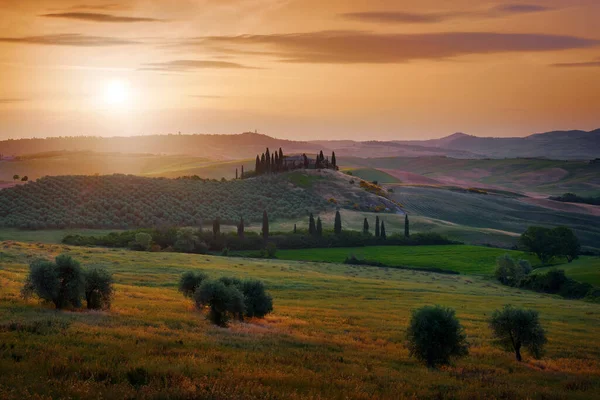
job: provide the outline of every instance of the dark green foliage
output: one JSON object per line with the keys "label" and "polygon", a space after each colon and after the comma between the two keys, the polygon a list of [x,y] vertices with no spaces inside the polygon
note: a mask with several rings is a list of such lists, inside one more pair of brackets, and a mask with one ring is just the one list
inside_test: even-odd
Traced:
{"label": "dark green foliage", "polygon": [[245,315],[250,318],[255,317],[262,318],[273,310],[272,296],[267,293],[264,285],[262,281],[254,280],[246,280],[242,282],[242,290],[245,300]]}
{"label": "dark green foliage", "polygon": [[310,213],[309,220],[309,227],[308,231],[310,235],[315,235],[316,233],[316,226],[314,217],[312,213]]}
{"label": "dark green foliage", "polygon": [[265,243],[268,239],[269,235],[269,221],[268,216],[266,210],[263,211],[262,228],[262,232],[263,238],[265,241]]}
{"label": "dark green foliage", "polygon": [[365,259],[359,259],[354,255],[345,258],[344,264],[353,265],[362,265],[380,267],[387,268],[391,268],[416,271],[431,272],[445,274],[455,275],[459,275],[460,273],[456,271],[443,269],[434,267],[422,268],[424,267],[412,267],[393,265],[389,265],[378,261]]}
{"label": "dark green foliage", "polygon": [[196,290],[201,284],[204,280],[208,279],[208,275],[203,272],[196,272],[190,271],[183,274],[180,279],[178,286],[178,290],[187,298],[192,298]]}
{"label": "dark green foliage", "polygon": [[276,257],[277,247],[275,243],[271,242],[267,244],[265,249],[267,257],[270,258],[274,258]]}
{"label": "dark green foliage", "polygon": [[293,233],[296,234],[297,232],[297,228],[296,224],[294,224]]}
{"label": "dark green foliage", "polygon": [[221,326],[227,326],[228,321],[233,317],[242,318],[244,311],[244,297],[242,293],[236,285],[226,285],[220,280],[205,280],[194,293],[193,297],[195,301],[197,308],[202,309],[206,307],[210,308],[209,319],[215,324]]}
{"label": "dark green foliage", "polygon": [[317,217],[316,226],[316,236],[318,237],[322,237],[323,235],[323,231],[322,222],[320,218],[321,217]]}
{"label": "dark green foliage", "polygon": [[142,386],[148,385],[150,381],[149,373],[145,368],[139,367],[134,369],[129,370],[126,375],[129,383],[133,386],[138,389]]}
{"label": "dark green foliage", "polygon": [[365,216],[363,224],[363,233],[364,235],[368,235],[369,233],[369,224],[367,219]]}
{"label": "dark green foliage", "polygon": [[127,229],[184,226],[198,226],[203,221],[209,221],[220,215],[223,224],[236,225],[241,214],[250,223],[261,221],[263,210],[268,209],[270,219],[304,217],[307,209],[314,212],[333,208],[326,200],[305,190],[290,191],[287,179],[283,176],[260,176],[254,179],[232,180],[224,183],[206,180],[151,178],[120,175],[106,176],[55,176],[43,178],[0,191],[0,226],[31,229],[99,228],[110,229]]}
{"label": "dark green foliage", "polygon": [[14,174],[16,175],[13,175],[13,180],[15,180],[15,181],[20,179],[20,176],[18,174]]}
{"label": "dark green foliage", "polygon": [[244,230],[245,226],[244,225],[244,221],[243,217],[239,219],[241,220],[240,221],[237,227],[237,231],[238,237],[243,238],[244,236]]}
{"label": "dark green foliage", "polygon": [[555,197],[550,197],[551,200],[563,202],[578,203],[588,204],[595,205],[600,205],[600,197],[582,197],[572,193],[565,193],[564,195]]}
{"label": "dark green foliage", "polygon": [[336,211],[334,225],[334,233],[337,234],[341,234],[342,230],[342,225],[341,216],[339,211],[340,210]]}
{"label": "dark green foliage", "polygon": [[405,214],[404,234],[405,237],[410,237],[410,233],[409,222],[408,214]]}
{"label": "dark green foliage", "polygon": [[570,228],[564,227],[557,227],[553,229],[543,227],[531,226],[521,236],[518,243],[527,251],[535,254],[544,265],[556,257],[566,257],[569,262],[578,257],[581,247],[578,239]]}
{"label": "dark green foliage", "polygon": [[381,239],[385,240],[387,239],[386,228],[385,230],[385,225],[384,221],[381,221],[380,235]]}
{"label": "dark green foliage", "polygon": [[109,309],[114,291],[113,286],[113,279],[111,274],[104,269],[96,268],[84,272],[85,282],[85,297],[88,309]]}
{"label": "dark green foliage", "polygon": [[54,262],[43,260],[39,260],[35,261],[30,264],[30,273],[26,280],[22,293],[26,297],[35,295],[41,299],[53,303],[57,309],[69,307],[81,307],[85,289],[85,282],[84,275],[79,263],[67,255],[59,255]]}
{"label": "dark green foliage", "polygon": [[536,358],[540,358],[543,351],[543,347],[547,341],[544,330],[539,321],[539,316],[538,311],[515,308],[510,305],[506,305],[503,309],[494,311],[490,323],[490,327],[499,345],[507,351],[514,351],[517,361],[522,361],[521,348],[524,347]]}
{"label": "dark green foliage", "polygon": [[518,262],[513,259],[507,253],[497,259],[496,265],[495,276],[502,284],[510,286],[518,286],[523,279],[530,273],[532,269],[530,263],[525,260],[519,260]]}
{"label": "dark green foliage", "polygon": [[426,306],[414,311],[407,331],[408,347],[410,355],[425,363],[429,367],[434,367],[440,365],[448,365],[451,359],[464,356],[468,354],[468,344],[464,330],[456,317],[453,309],[437,306]]}
{"label": "dark green foliage", "polygon": [[173,248],[179,252],[192,253],[196,252],[198,247],[201,242],[197,235],[195,230],[191,228],[183,228],[178,231],[175,243],[173,244]]}
{"label": "dark green foliage", "polygon": [[149,234],[145,232],[140,232],[135,235],[135,240],[132,244],[132,249],[137,250],[147,251],[151,248],[152,242],[152,236]]}
{"label": "dark green foliage", "polygon": [[380,217],[376,216],[375,234],[375,237],[378,238],[380,237],[380,223],[379,218]]}
{"label": "dark green foliage", "polygon": [[335,168],[337,167],[337,163],[336,158],[334,150],[332,153],[331,162],[332,166]]}

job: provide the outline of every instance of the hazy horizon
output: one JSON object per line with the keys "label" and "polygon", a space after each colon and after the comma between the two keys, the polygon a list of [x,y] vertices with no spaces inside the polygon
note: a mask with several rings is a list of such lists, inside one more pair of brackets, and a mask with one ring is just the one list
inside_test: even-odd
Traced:
{"label": "hazy horizon", "polygon": [[234,133],[254,130],[283,139],[409,140],[439,138],[458,132],[484,137],[510,137],[557,130],[596,130],[600,125],[597,111],[600,107],[600,27],[597,23],[600,5],[596,0],[463,1],[405,1],[400,8],[397,1],[352,1],[246,0],[169,2],[145,0],[98,0],[86,2],[71,0],[0,0],[0,140],[11,138],[68,136],[131,136],[167,133]]}

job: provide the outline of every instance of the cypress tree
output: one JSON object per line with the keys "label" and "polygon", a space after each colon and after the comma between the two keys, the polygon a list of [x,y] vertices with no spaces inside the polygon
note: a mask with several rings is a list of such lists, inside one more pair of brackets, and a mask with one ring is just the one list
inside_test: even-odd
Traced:
{"label": "cypress tree", "polygon": [[332,152],[331,163],[334,168],[337,167],[336,160],[335,152],[334,151]]}
{"label": "cypress tree", "polygon": [[213,222],[213,237],[216,239],[219,235],[220,237],[220,217],[217,217]]}
{"label": "cypress tree", "polygon": [[276,171],[276,167],[274,155],[273,153],[271,156],[271,162],[270,166],[271,166],[270,170],[271,172],[275,172]]}
{"label": "cypress tree", "polygon": [[260,159],[258,155],[256,157],[255,168],[255,172],[257,175],[260,174]]}
{"label": "cypress tree", "polygon": [[316,227],[316,233],[317,237],[322,237],[323,230],[322,229],[322,223],[320,217],[317,218]]}
{"label": "cypress tree", "polygon": [[378,215],[376,218],[375,235],[375,237],[378,238],[380,237],[380,223]]}
{"label": "cypress tree", "polygon": [[244,167],[242,164],[241,169],[241,179],[244,179]]}
{"label": "cypress tree", "polygon": [[342,233],[342,225],[341,216],[339,210],[336,212],[334,224],[334,233],[338,235]]}
{"label": "cypress tree", "polygon": [[238,227],[238,231],[237,229],[238,235],[241,238],[245,237],[244,236],[244,221],[242,216],[241,218]]}
{"label": "cypress tree", "polygon": [[269,223],[268,216],[266,210],[263,213],[262,232],[265,243],[268,239],[269,233]]}
{"label": "cypress tree", "polygon": [[260,173],[260,174],[264,174],[265,173],[267,169],[266,168],[266,159],[265,154],[264,152],[261,156],[261,161],[260,166],[261,164]]}
{"label": "cypress tree", "polygon": [[269,149],[267,147],[265,154],[265,158],[266,162],[265,167],[265,172],[267,172],[267,173],[271,171],[271,157]]}
{"label": "cypress tree", "polygon": [[316,232],[315,220],[313,214],[311,213],[309,217],[309,234],[314,235]]}
{"label": "cypress tree", "polygon": [[275,152],[274,155],[274,171],[278,171],[279,169],[279,157],[277,152]]}
{"label": "cypress tree", "polygon": [[384,221],[382,221],[381,224],[381,228],[380,237],[385,240],[387,236],[386,237],[386,233]]}
{"label": "cypress tree", "polygon": [[296,234],[297,232],[297,228],[296,224],[294,224],[293,233]]}
{"label": "cypress tree", "polygon": [[367,219],[365,216],[363,226],[363,234],[368,235],[369,233],[369,224]]}
{"label": "cypress tree", "polygon": [[238,178],[238,170],[236,167],[235,177],[236,181]]}
{"label": "cypress tree", "polygon": [[281,166],[283,166],[284,158],[282,149],[280,146],[279,151],[279,161]]}
{"label": "cypress tree", "polygon": [[407,239],[410,235],[409,228],[409,223],[408,214],[405,214],[404,234]]}

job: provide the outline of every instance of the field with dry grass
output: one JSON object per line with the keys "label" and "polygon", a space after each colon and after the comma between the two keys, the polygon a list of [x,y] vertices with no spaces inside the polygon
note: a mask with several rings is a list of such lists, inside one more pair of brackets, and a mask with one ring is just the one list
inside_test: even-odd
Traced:
{"label": "field with dry grass", "polygon": [[[290,261],[243,259],[169,253],[144,253],[96,248],[74,248],[53,244],[2,242],[0,248],[0,399],[101,398],[192,399],[276,399],[280,398],[337,399],[410,398],[587,399],[600,397],[600,344],[597,339],[600,322],[600,305],[511,289],[480,277],[441,275],[423,272]],[[51,256],[66,252],[82,262],[84,267],[103,266],[115,275],[116,295],[110,312],[57,311],[34,300],[25,301],[18,295],[32,258]],[[263,279],[274,298],[275,311],[266,319],[233,324],[227,329],[214,327],[175,290],[179,275],[187,270],[202,270],[214,277],[226,275]],[[403,342],[411,310],[429,304],[441,304],[455,308],[471,343],[470,356],[439,370],[430,370],[410,358]],[[523,363],[517,363],[512,355],[495,348],[487,324],[491,311],[507,303],[538,309],[549,338],[546,355],[539,361],[526,357]]]}

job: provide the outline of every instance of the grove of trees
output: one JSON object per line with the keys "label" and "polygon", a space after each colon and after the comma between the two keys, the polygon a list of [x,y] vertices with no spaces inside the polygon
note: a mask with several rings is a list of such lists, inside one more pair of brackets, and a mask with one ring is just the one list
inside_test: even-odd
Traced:
{"label": "grove of trees", "polygon": [[520,236],[519,243],[523,249],[536,255],[544,265],[558,257],[565,257],[569,263],[578,257],[581,250],[581,246],[578,238],[570,228],[564,227],[549,228],[536,226],[531,226]]}

